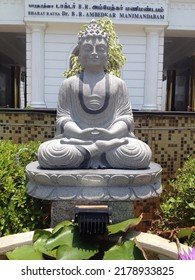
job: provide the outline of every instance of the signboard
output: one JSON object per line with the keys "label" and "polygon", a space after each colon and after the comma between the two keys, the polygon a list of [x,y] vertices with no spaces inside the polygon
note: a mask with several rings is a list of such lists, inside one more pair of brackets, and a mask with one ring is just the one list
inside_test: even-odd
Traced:
{"label": "signboard", "polygon": [[88,21],[92,18],[96,18],[109,17],[113,21],[128,23],[132,22],[139,23],[147,23],[151,24],[151,22],[156,23],[162,23],[166,22],[167,18],[167,0],[149,0],[151,1],[138,0],[130,1],[132,0],[120,1],[113,0],[111,1],[106,1],[82,0],[84,1],[74,0],[65,1],[57,0],[25,0],[25,21],[44,21],[48,22],[52,21],[59,22],[71,22]]}

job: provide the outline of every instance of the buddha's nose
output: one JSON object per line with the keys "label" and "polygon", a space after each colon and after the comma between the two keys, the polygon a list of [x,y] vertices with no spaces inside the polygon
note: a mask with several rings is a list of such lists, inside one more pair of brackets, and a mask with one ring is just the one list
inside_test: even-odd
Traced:
{"label": "buddha's nose", "polygon": [[97,55],[96,47],[94,46],[92,51],[92,55]]}

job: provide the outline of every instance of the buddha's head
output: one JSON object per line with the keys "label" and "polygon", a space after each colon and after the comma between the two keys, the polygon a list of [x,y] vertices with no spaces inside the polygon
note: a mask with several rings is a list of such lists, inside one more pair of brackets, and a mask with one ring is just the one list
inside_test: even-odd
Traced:
{"label": "buddha's head", "polygon": [[107,33],[103,31],[100,25],[96,21],[92,20],[86,28],[86,29],[80,32],[78,38],[78,55],[80,63],[83,69],[94,70],[105,70],[108,62],[108,40],[109,38]]}

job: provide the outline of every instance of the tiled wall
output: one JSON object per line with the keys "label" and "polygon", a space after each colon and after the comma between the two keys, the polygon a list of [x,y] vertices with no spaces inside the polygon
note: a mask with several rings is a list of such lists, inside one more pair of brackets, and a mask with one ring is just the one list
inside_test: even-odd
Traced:
{"label": "tiled wall", "polygon": [[148,143],[152,150],[153,154],[153,160],[161,165],[163,169],[163,182],[165,182],[171,178],[172,178],[176,170],[183,165],[184,162],[189,155],[195,155],[195,113],[188,113],[184,114],[171,113],[167,114],[163,113],[143,114],[138,113],[134,115],[136,128],[135,133],[141,140]]}
{"label": "tiled wall", "polygon": [[31,141],[44,141],[53,138],[55,131],[55,112],[48,113],[44,113],[37,111],[29,111],[23,110],[19,111],[8,110],[4,111],[0,111],[0,139],[9,140],[13,140],[14,143],[25,143]]}
{"label": "tiled wall", "polygon": [[[169,179],[173,178],[175,173],[179,167],[182,167],[184,162],[190,154],[191,155],[195,156],[195,114],[179,114],[175,113],[163,114],[158,113],[150,114],[140,114],[138,113],[134,115],[136,127],[135,134],[143,141],[148,143],[152,150],[153,154],[152,160],[160,164],[163,168],[162,179],[163,185],[166,186]],[[143,221],[141,223],[137,228],[140,230],[145,231],[150,227],[151,223],[154,218],[154,214],[160,203],[159,198],[153,198],[146,200],[135,202],[135,216],[141,215],[139,214],[144,213]]]}
{"label": "tiled wall", "polygon": [[[163,169],[162,179],[163,184],[166,185],[169,179],[172,179],[177,169],[182,166],[184,162],[189,155],[195,155],[195,113],[169,113],[157,112],[153,113],[141,112],[134,112],[135,127],[136,125],[135,133],[138,138],[147,143],[151,147],[153,154],[152,160],[161,165]],[[50,111],[30,110],[13,110],[8,109],[4,110],[0,110],[0,139],[8,140],[9,139],[16,143],[32,141],[45,141],[52,138],[55,132],[55,122],[56,112],[51,110]],[[143,212],[144,214],[144,219],[142,225],[142,230],[148,228],[154,216],[155,209],[159,206],[159,198],[152,198],[146,201],[140,201],[135,203],[135,212],[136,216]]]}

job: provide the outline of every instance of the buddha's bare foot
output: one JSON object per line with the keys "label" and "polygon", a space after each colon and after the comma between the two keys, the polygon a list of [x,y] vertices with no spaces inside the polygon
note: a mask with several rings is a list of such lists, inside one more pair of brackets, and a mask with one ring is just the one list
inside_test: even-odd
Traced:
{"label": "buddha's bare foot", "polygon": [[100,151],[105,152],[114,148],[116,148],[122,145],[124,145],[128,143],[128,140],[124,138],[122,139],[114,138],[116,139],[108,140],[109,141],[101,140],[97,140],[95,144],[96,144],[96,145]]}
{"label": "buddha's bare foot", "polygon": [[128,140],[124,138],[122,139],[114,138],[116,139],[108,140],[98,140],[94,143],[91,145],[83,145],[84,148],[87,149],[91,156],[91,158],[98,156],[99,156],[103,153],[118,147],[122,145],[124,145],[128,143]]}
{"label": "buddha's bare foot", "polygon": [[90,167],[94,169],[105,169],[106,167],[106,165],[102,163],[100,158],[98,157],[92,157],[90,161]]}

